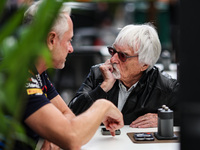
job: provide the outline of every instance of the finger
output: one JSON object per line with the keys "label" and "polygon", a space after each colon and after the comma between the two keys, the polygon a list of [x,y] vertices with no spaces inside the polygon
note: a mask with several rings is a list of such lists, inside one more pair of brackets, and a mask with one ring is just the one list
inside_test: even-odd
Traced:
{"label": "finger", "polygon": [[41,148],[41,150],[49,150],[50,148],[50,142],[49,142],[46,140],[45,139]]}
{"label": "finger", "polygon": [[51,150],[60,150],[60,147],[52,143],[50,144],[51,146]]}
{"label": "finger", "polygon": [[152,119],[156,118],[155,119],[157,118],[157,114],[147,113],[149,114],[146,114],[137,118],[136,120],[131,123],[132,124],[136,124],[142,122],[146,120]]}
{"label": "finger", "polygon": [[122,127],[124,126],[120,123],[120,124],[117,122],[109,122],[107,126],[106,127],[107,131],[108,130],[114,131],[121,128]]}
{"label": "finger", "polygon": [[114,70],[112,65],[111,64],[107,64],[106,66],[107,70],[110,70],[108,71],[113,72],[113,70]]}
{"label": "finger", "polygon": [[155,121],[149,120],[145,120],[147,121],[140,122],[136,124],[131,124],[130,127],[137,128],[144,128],[157,127],[157,121],[153,120]]}
{"label": "finger", "polygon": [[115,136],[115,131],[110,131],[111,135],[114,136]]}
{"label": "finger", "polygon": [[108,68],[106,67],[111,66],[113,65],[109,62],[111,61],[107,61],[100,66],[100,67],[104,68],[104,67]]}
{"label": "finger", "polygon": [[148,121],[142,121],[144,122],[140,122],[135,124],[131,124],[130,127],[135,128],[141,128],[148,125]]}
{"label": "finger", "polygon": [[112,130],[114,130],[118,129],[118,125],[116,123],[112,123],[109,125]]}
{"label": "finger", "polygon": [[113,127],[109,121],[106,121],[104,124],[107,130],[114,130]]}
{"label": "finger", "polygon": [[110,64],[111,63],[110,60],[111,59],[107,59],[104,64]]}
{"label": "finger", "polygon": [[144,124],[137,127],[139,128],[150,128],[154,127],[150,124],[148,123],[146,124]]}
{"label": "finger", "polygon": [[146,120],[146,117],[142,116],[140,117],[139,117],[134,121],[131,123],[132,125],[137,124]]}
{"label": "finger", "polygon": [[145,123],[138,126],[138,128],[148,128],[157,127],[151,122],[147,122],[149,123]]}
{"label": "finger", "polygon": [[107,130],[115,130],[115,127],[111,124],[113,123],[108,123],[108,125],[106,127]]}
{"label": "finger", "polygon": [[113,68],[111,64],[109,66],[108,64],[106,65],[104,64],[100,66],[100,69],[102,73],[111,72],[113,72]]}

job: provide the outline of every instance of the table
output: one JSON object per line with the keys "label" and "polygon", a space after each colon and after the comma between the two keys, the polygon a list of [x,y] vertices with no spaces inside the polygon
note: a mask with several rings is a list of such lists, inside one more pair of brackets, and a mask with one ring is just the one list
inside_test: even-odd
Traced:
{"label": "table", "polygon": [[[180,143],[157,143],[143,144],[139,144],[133,143],[127,135],[127,133],[132,132],[157,132],[157,128],[132,128],[127,125],[125,125],[121,130],[121,135],[118,135],[114,137],[106,135],[106,136],[101,134],[101,127],[99,127],[92,139],[86,144],[80,148],[82,149],[80,150],[179,150],[180,148]],[[179,131],[179,127],[174,127],[174,131]]]}

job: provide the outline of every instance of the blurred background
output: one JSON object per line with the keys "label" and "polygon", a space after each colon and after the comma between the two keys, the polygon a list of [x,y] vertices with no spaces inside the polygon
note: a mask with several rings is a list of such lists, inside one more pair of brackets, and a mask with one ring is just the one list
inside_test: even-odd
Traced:
{"label": "blurred background", "polygon": [[[178,62],[179,39],[180,30],[179,23],[179,0],[121,0],[109,2],[110,1],[100,2],[102,1],[96,2],[88,0],[80,1],[67,2],[64,4],[71,6],[72,10],[71,16],[74,24],[74,35],[72,43],[74,49],[74,53],[68,55],[65,68],[61,70],[57,70],[49,69],[50,77],[54,85],[67,104],[71,100],[89,72],[92,65],[105,62],[106,59],[110,58],[106,47],[112,44],[121,28],[128,24],[138,24],[150,22],[156,26],[162,46],[162,52],[159,60],[156,65],[161,69],[159,70],[166,72],[174,78],[178,79],[178,68],[179,60]],[[35,0],[7,0],[7,6],[4,11],[4,14],[0,21],[0,25],[8,19],[17,9],[19,7],[25,3],[29,5]]]}

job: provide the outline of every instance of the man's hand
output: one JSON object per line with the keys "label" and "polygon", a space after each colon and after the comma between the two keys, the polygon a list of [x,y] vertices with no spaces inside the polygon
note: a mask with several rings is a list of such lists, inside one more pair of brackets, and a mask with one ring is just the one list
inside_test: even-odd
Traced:
{"label": "man's hand", "polygon": [[115,130],[122,128],[124,126],[123,117],[122,113],[119,110],[119,109],[112,104],[109,110],[105,116],[102,122],[103,122],[107,130],[110,130],[112,136],[115,136]]}
{"label": "man's hand", "polygon": [[104,80],[102,84],[101,83],[101,88],[106,92],[108,92],[113,86],[116,80],[113,75],[112,72],[113,72],[113,68],[112,63],[111,65],[109,58],[105,63],[100,66],[100,69],[104,78]]}
{"label": "man's hand", "polygon": [[147,114],[146,114],[137,118],[137,119],[130,124],[130,127],[135,128],[146,128],[157,127],[158,122],[158,118],[157,114],[153,113],[149,113]]}
{"label": "man's hand", "polygon": [[41,148],[41,150],[61,150],[59,149],[61,148],[56,145],[46,140],[44,140],[44,142]]}

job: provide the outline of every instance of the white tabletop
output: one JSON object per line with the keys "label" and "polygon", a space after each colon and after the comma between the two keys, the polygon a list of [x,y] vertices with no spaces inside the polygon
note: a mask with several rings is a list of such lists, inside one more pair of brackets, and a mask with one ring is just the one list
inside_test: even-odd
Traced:
{"label": "white tabletop", "polygon": [[[157,132],[157,128],[132,128],[128,126],[124,126],[121,130],[121,135],[117,135],[114,137],[107,135],[102,135],[101,132],[101,127],[98,129],[94,136],[86,145],[82,146],[81,150],[149,150],[179,150],[180,148],[180,143],[159,143],[143,144],[139,144],[133,143],[129,137],[128,138],[127,133],[132,132]],[[174,131],[179,131],[179,129],[178,127],[174,127]]]}

